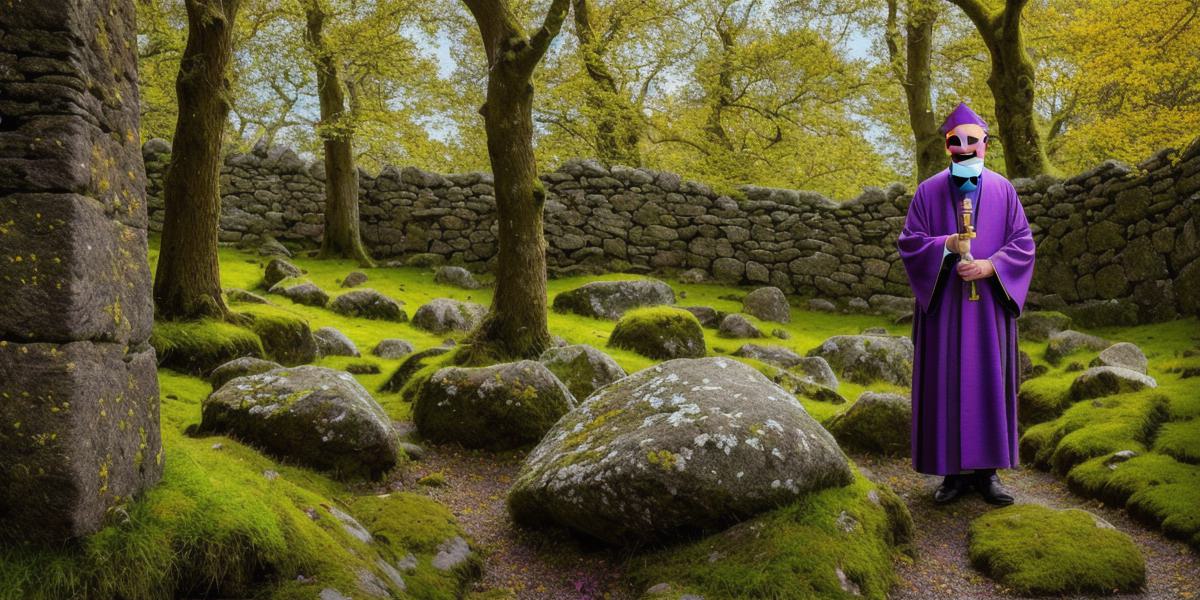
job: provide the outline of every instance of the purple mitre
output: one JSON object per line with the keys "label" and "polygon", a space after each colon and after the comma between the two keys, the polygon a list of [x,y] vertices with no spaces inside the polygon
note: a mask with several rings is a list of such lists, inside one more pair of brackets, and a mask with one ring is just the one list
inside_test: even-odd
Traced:
{"label": "purple mitre", "polygon": [[964,103],[961,102],[948,116],[940,128],[940,132],[944,135],[959,125],[968,124],[975,124],[981,126],[986,132],[988,129],[988,124],[977,114]]}

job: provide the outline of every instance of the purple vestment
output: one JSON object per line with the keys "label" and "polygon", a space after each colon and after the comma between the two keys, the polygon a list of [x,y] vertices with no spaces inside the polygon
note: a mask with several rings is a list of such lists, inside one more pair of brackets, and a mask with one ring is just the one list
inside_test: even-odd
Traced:
{"label": "purple vestment", "polygon": [[1035,247],[1023,208],[1011,183],[996,172],[985,169],[980,181],[974,223],[977,235],[971,244],[971,254],[977,259],[991,259],[996,275],[976,282],[980,301],[968,301],[970,285],[957,275],[958,254],[943,255],[946,238],[958,231],[961,193],[952,187],[948,169],[922,182],[914,195],[898,245],[916,301],[913,326],[915,352],[912,392],[913,409],[911,454],[914,469],[922,473],[944,475],[967,470],[1018,466],[1017,399],[1019,372],[1016,319],[1022,309],[1033,271]]}

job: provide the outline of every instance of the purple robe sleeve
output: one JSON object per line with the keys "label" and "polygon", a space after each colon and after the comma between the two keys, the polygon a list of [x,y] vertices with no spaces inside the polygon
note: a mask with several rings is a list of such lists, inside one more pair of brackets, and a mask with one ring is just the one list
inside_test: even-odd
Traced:
{"label": "purple robe sleeve", "polygon": [[1008,191],[1008,217],[1009,223],[1007,239],[1004,245],[989,257],[995,271],[994,279],[1000,291],[1004,306],[1015,316],[1019,316],[1022,312],[1034,269],[1035,245],[1024,210],[1014,189],[1010,187]]}
{"label": "purple robe sleeve", "polygon": [[946,241],[949,235],[934,235],[929,212],[928,197],[924,186],[919,186],[909,207],[905,223],[897,241],[898,250],[907,273],[911,288],[922,312],[928,312],[940,286],[948,277],[948,266],[956,262],[958,255],[953,253],[948,255],[944,252]]}

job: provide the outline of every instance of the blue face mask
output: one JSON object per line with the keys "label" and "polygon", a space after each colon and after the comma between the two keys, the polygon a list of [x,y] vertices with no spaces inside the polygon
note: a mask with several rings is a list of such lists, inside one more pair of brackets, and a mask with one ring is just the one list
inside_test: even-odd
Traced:
{"label": "blue face mask", "polygon": [[982,173],[983,169],[983,159],[976,157],[960,162],[952,162],[950,170],[955,182],[960,190],[966,192],[974,191],[978,186],[979,177]]}

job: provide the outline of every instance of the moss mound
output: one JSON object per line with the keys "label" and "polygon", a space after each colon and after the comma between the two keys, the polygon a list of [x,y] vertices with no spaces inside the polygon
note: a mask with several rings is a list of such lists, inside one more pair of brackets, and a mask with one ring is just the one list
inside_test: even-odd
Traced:
{"label": "moss mound", "polygon": [[260,337],[264,351],[270,358],[286,366],[294,366],[313,362],[317,357],[317,344],[307,321],[301,317],[285,309],[267,305],[246,305],[240,314],[246,317],[247,326]]}
{"label": "moss mound", "polygon": [[155,348],[160,366],[195,375],[205,376],[218,366],[236,358],[247,356],[264,358],[264,349],[260,337],[252,331],[229,323],[213,320],[192,321],[155,321],[149,343]]}
{"label": "moss mound", "polygon": [[636,309],[629,311],[618,321],[609,339],[608,346],[632,351],[647,357],[656,359],[693,358],[703,357],[707,352],[703,330],[696,316],[685,310],[662,306]]}
{"label": "moss mound", "polygon": [[893,555],[909,549],[914,524],[902,501],[886,487],[878,487],[856,472],[854,484],[810,494],[804,499],[695,542],[680,544],[634,558],[629,575],[643,589],[654,587],[648,598],[678,599],[692,593],[707,598],[796,600],[817,598],[858,597],[883,600],[897,579],[893,569]]}
{"label": "moss mound", "polygon": [[1042,506],[1022,504],[991,511],[977,518],[970,526],[969,556],[973,565],[1021,595],[1055,595],[1075,593],[1104,593],[1136,591],[1145,582],[1145,564],[1140,552],[1128,535],[1118,531],[1092,514],[1079,509],[1057,510]]}
{"label": "moss mound", "polygon": [[1112,455],[1100,456],[1077,466],[1068,475],[1068,485],[1078,494],[1102,499],[1108,503],[1125,507],[1135,517],[1150,524],[1160,526],[1166,535],[1187,541],[1195,548],[1200,549],[1200,465],[1181,463],[1170,456],[1151,453],[1138,455],[1121,462]]}
{"label": "moss mound", "polygon": [[[364,595],[360,587],[363,576],[389,581],[387,565],[401,572],[410,589],[426,598],[456,598],[473,572],[468,569],[445,571],[432,566],[439,543],[464,535],[447,510],[426,497],[410,494],[360,498],[344,497],[345,488],[312,471],[283,465],[229,438],[190,438],[181,432],[198,417],[200,400],[210,387],[198,379],[160,370],[165,466],[163,480],[142,498],[113,510],[108,526],[96,534],[62,547],[12,546],[0,548],[0,600],[31,600],[71,598],[139,600],[190,597],[316,598],[322,589],[333,588],[356,598]],[[356,529],[337,516],[350,514],[362,524]],[[410,554],[415,558],[411,565],[396,560]]]}
{"label": "moss mound", "polygon": [[1057,419],[1028,428],[1020,441],[1020,454],[1041,468],[1053,469],[1057,474],[1065,474],[1074,466],[1091,458],[1126,449],[1142,452],[1162,422],[1167,418],[1169,401],[1166,396],[1149,392],[1140,392],[1078,403],[1072,406]]}

